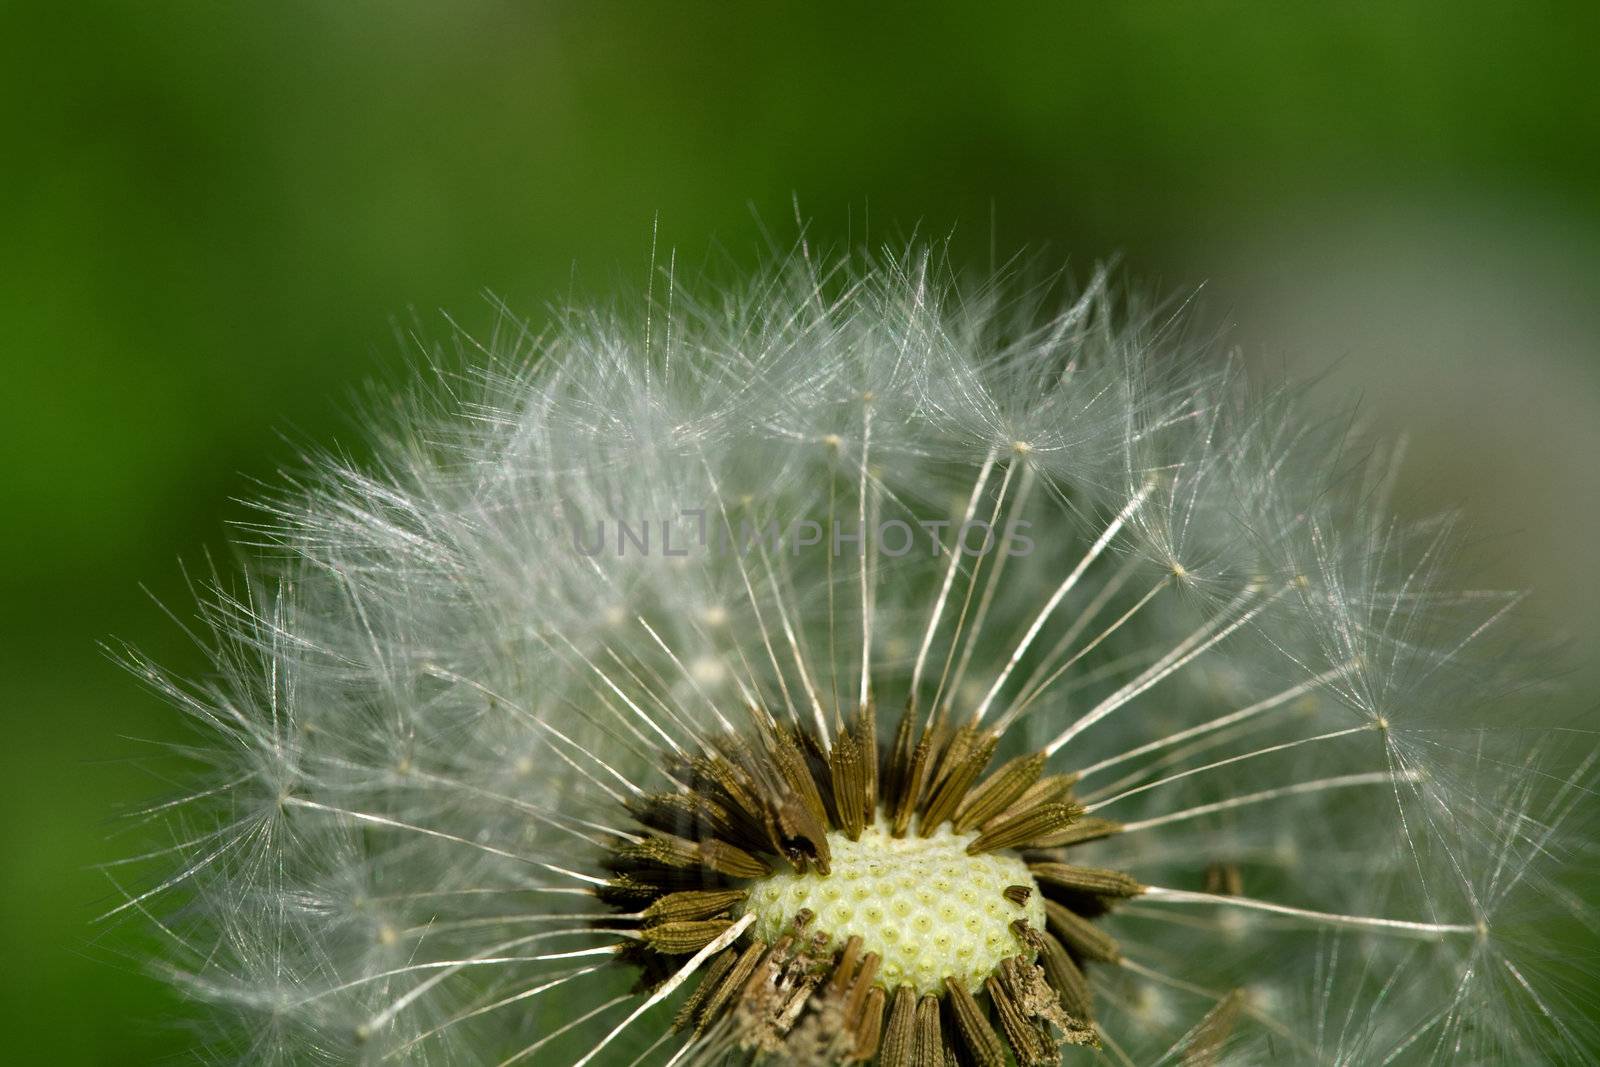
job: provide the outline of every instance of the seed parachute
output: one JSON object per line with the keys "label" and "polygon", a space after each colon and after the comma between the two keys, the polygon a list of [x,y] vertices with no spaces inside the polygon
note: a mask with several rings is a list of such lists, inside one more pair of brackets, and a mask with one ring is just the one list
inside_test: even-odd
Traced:
{"label": "seed parachute", "polygon": [[1511,1064],[1596,1062],[1595,919],[1575,880],[1593,859],[1593,734],[1558,721],[1518,631],[1516,594],[1460,587],[1452,576],[1456,520],[1395,517],[1396,453],[1284,389],[1255,388],[1182,308],[1125,294],[1100,272],[1085,287],[957,278],[932,248],[816,260],[803,248],[739,285],[683,287],[668,269],[633,310],[563,309],[539,330],[502,311],[492,332],[428,354],[429,374],[371,409],[371,460],[309,454],[244,533],[245,569],[202,584],[197,633],[216,669],[191,683],[127,658],[194,726],[168,772],[188,783],[138,822],[157,838],[112,870],[117,915],[147,924],[161,969],[202,1007],[204,1055],[256,1063],[665,1064]]}

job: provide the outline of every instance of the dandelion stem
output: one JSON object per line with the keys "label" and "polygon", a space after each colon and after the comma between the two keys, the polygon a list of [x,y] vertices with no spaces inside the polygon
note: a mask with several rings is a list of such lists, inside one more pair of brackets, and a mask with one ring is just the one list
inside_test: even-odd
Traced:
{"label": "dandelion stem", "polygon": [[[768,626],[761,610],[760,602],[744,561],[744,553],[736,548],[731,554],[736,566],[752,610],[767,657],[772,666],[775,678],[792,721],[798,727],[801,721],[788,688],[783,669],[774,649]],[[738,542],[717,480],[711,471],[709,464],[702,461],[711,492],[716,499],[718,512],[731,543],[737,546]]]}
{"label": "dandelion stem", "polygon": [[1373,729],[1372,725],[1364,724],[1354,727],[1266,747],[1170,775],[1142,785],[1131,788],[1105,799],[1087,805],[1084,812],[1093,812],[1124,799],[1191,776],[1310,743],[1341,738]]}
{"label": "dandelion stem", "polygon": [[1223,611],[1178,645],[1166,656],[1129,683],[1108,697],[1056,737],[1044,750],[1051,755],[1083,731],[1106,717],[1174,673],[1245,625],[1265,608],[1272,598],[1259,602],[1219,629],[1218,622],[1227,618],[1229,610],[1236,610],[1258,596],[1258,588],[1252,587],[1245,590]]}
{"label": "dandelion stem", "polygon": [[716,701],[712,700],[693,673],[651,625],[641,616],[636,616],[636,620],[682,675],[684,679],[696,693],[702,697],[721,728],[726,732],[733,732],[733,726],[722,713]]}
{"label": "dandelion stem", "polygon": [[996,729],[1002,731],[1030,708],[1045,691],[1076,663],[1119,629],[1145,606],[1170,583],[1170,576],[1164,576],[1127,611],[1030,691],[1026,692],[1002,717]]}
{"label": "dandelion stem", "polygon": [[[956,545],[951,549],[940,589],[923,636],[913,670],[909,691],[913,701],[918,692],[932,642],[945,607],[961,557],[960,547]],[[960,529],[964,529],[971,520],[983,490],[991,475],[997,459],[997,454],[991,451],[980,470],[964,510]]]}
{"label": "dandelion stem", "polygon": [[631,998],[632,993],[623,993],[606,1001],[557,1028],[499,1063],[498,1067],[506,1067],[528,1057],[553,1039],[596,1016]]}
{"label": "dandelion stem", "polygon": [[1130,517],[1139,509],[1154,488],[1154,482],[1147,482],[1129,501],[1096,540],[1077,565],[1058,586],[1025,633],[974,714],[975,721],[981,721],[988,708],[1040,631],[1066,595],[1077,583],[1087,569],[1104,551]]}
{"label": "dandelion stem", "polygon": [[1128,833],[1152,828],[1226,810],[1230,810],[1283,797],[1313,793],[1336,788],[1378,784],[1386,785],[1397,781],[1416,782],[1421,776],[1413,772],[1394,773],[1389,771],[1375,771],[1303,782],[1188,808],[1148,819],[1122,824],[1120,833]]}
{"label": "dandelion stem", "polygon": [[[1130,555],[1114,573],[1102,583],[1100,588],[1037,665],[1020,687],[1019,703],[1028,700],[1038,687],[1041,680],[1093,622],[1127,582],[1144,561],[1136,555]],[[996,729],[1004,728],[1005,719]]]}
{"label": "dandelion stem", "polygon": [[1389,930],[1404,935],[1430,937],[1454,934],[1475,934],[1480,928],[1472,923],[1435,923],[1316,911],[1251,898],[1172,889],[1150,886],[1140,899],[1177,904],[1202,904],[1234,907],[1305,919],[1330,925]]}
{"label": "dandelion stem", "polygon": [[600,680],[609,689],[675,753],[683,755],[684,751],[653,717],[623,691],[612,678],[586,655],[564,634],[557,632],[562,641]]}
{"label": "dandelion stem", "polygon": [[663,983],[642,1003],[621,1022],[596,1043],[573,1067],[582,1067],[593,1060],[605,1047],[642,1014],[669,996],[691,976],[705,961],[731,944],[755,921],[756,913],[747,914],[694,954],[686,964]]}
{"label": "dandelion stem", "polygon": [[1090,765],[1078,771],[1080,780],[1123,762],[1235,724],[1281,706],[1343,673],[1348,667],[1339,667],[1323,673],[1314,678],[1273,695],[1246,707],[1223,715],[1188,729],[1163,736],[1151,742]]}
{"label": "dandelion stem", "polygon": [[784,634],[787,641],[803,687],[812,707],[813,717],[820,739],[824,745],[831,743],[825,715],[815,686],[806,665],[806,659],[803,653],[786,605],[782,588],[772,565],[764,538],[756,537],[757,548]]}
{"label": "dandelion stem", "polygon": [[[951,682],[951,672],[964,634],[969,611],[977,588],[978,579],[987,556],[981,553],[974,563],[968,578],[961,608],[958,614],[929,713],[937,714],[947,687],[953,692],[960,681]],[[1015,463],[1007,463],[987,522],[991,531],[998,519],[1008,495],[1013,477],[1017,469]],[[960,556],[963,550],[964,527],[959,532],[953,550],[956,556]]]}
{"label": "dandelion stem", "polygon": [[[959,691],[978,645],[1000,584],[1014,539],[1013,523],[1007,522],[999,545],[993,553],[995,560],[990,570],[973,619],[973,623],[956,669],[952,683],[952,691]],[[1035,467],[1024,460],[1018,460],[1022,465],[1022,473],[1017,490],[1010,505],[1010,514],[1015,516],[1024,509],[1032,492],[1036,476]],[[998,523],[999,509],[996,509],[996,520],[991,527]]]}
{"label": "dandelion stem", "polygon": [[[536,728],[579,753],[604,771],[636,797],[644,796],[644,791],[627,776],[566,734],[516,702],[475,680],[437,665],[430,665],[425,669],[429,675],[470,687],[499,707],[507,708]],[[550,750],[578,773],[620,803],[623,799],[621,795],[577,765],[563,750],[551,743]],[[574,710],[582,710],[573,705]]]}
{"label": "dandelion stem", "polygon": [[872,423],[872,404],[870,395],[863,403],[863,434],[859,470],[858,531],[861,537],[860,591],[862,622],[861,670],[858,699],[858,707],[863,710],[867,707],[870,693],[873,607],[871,586],[869,582],[869,565],[871,554],[868,543],[867,508],[869,457]]}
{"label": "dandelion stem", "polygon": [[554,978],[518,992],[453,1016],[400,1045],[385,1058],[391,1059],[405,1053],[421,1042],[456,1024],[512,1004],[528,1000],[548,990],[602,969],[606,964],[596,964],[565,972]]}
{"label": "dandelion stem", "polygon": [[574,871],[441,831],[377,815],[340,808],[296,797],[290,797],[283,801],[285,805],[330,813],[373,824],[404,830],[461,844],[499,857],[533,865],[595,886],[606,886],[606,880]]}

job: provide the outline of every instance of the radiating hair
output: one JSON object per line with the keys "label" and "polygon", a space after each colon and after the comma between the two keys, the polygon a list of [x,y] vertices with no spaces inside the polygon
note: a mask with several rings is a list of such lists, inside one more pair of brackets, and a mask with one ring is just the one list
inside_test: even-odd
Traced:
{"label": "radiating hair", "polygon": [[[165,972],[209,1009],[208,1054],[265,1063],[542,1063],[898,1057],[890,1032],[895,989],[846,1009],[848,1048],[820,1042],[821,998],[753,1026],[753,993],[728,981],[759,928],[740,904],[756,870],[826,868],[821,830],[751,844],[716,767],[746,751],[754,823],[817,786],[819,823],[839,835],[903,802],[936,822],[982,805],[936,791],[972,743],[1062,786],[1036,829],[985,818],[1023,801],[995,771],[991,810],[957,822],[1031,865],[1056,911],[1031,945],[1071,1017],[1107,1063],[1515,1063],[1588,1061],[1595,1054],[1594,915],[1570,886],[1591,855],[1592,737],[1553,728],[1517,648],[1516,594],[1460,588],[1451,576],[1455,521],[1395,517],[1395,453],[1283,389],[1256,388],[1178,306],[1125,293],[1100,271],[1082,288],[954,278],[934,248],[819,262],[798,253],[736,287],[670,292],[617,310],[565,310],[539,331],[505,313],[489,338],[460,337],[406,393],[371,411],[372,459],[311,455],[246,532],[250,567],[203,589],[198,609],[216,672],[189,684],[130,660],[195,726],[179,754],[193,781],[148,814],[169,835],[136,860],[149,877],[117,909],[150,917]],[[991,1002],[955,994],[914,1021],[981,1046],[985,1024],[1022,1060],[1034,1038],[1010,1030],[1000,983]],[[696,898],[660,896],[684,883],[680,864],[644,888],[637,857],[739,842],[743,860],[693,875]],[[866,812],[846,811],[838,753],[858,741],[871,752]],[[681,831],[663,846],[660,805],[733,811],[722,830]],[[1121,872],[1128,892],[1071,889],[1054,864]],[[918,735],[945,769],[906,783]],[[710,911],[664,933],[661,912],[703,902]],[[1113,948],[1098,953],[1067,936],[1088,921]],[[779,772],[792,744],[804,780]]]}

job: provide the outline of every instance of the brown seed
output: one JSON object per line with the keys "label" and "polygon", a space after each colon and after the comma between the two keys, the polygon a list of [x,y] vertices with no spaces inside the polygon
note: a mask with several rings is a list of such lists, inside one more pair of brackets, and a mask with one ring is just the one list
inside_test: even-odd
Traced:
{"label": "brown seed", "polygon": [[693,768],[703,788],[710,787],[719,792],[731,803],[723,806],[731,812],[738,812],[750,817],[761,809],[760,792],[744,772],[725,757],[717,755],[695,759]]}
{"label": "brown seed", "polygon": [[1213,862],[1206,867],[1204,874],[1204,891],[1215,895],[1236,896],[1243,892],[1241,873],[1237,865],[1231,863]]}
{"label": "brown seed", "polygon": [[1060,831],[1031,843],[1030,847],[1041,849],[1054,848],[1061,848],[1104,838],[1121,831],[1122,824],[1114,820],[1090,817],[1077,819]]}
{"label": "brown seed", "polygon": [[973,1062],[979,1067],[1004,1067],[1006,1058],[1004,1045],[963,983],[952,977],[947,977],[944,982],[957,1030]]}
{"label": "brown seed", "polygon": [[[759,840],[772,852],[782,852],[782,845],[770,805],[763,800],[769,793],[758,787],[747,773],[724,756],[716,755],[695,760],[693,764],[699,788],[719,798],[719,802],[738,826],[738,840]],[[747,753],[749,748],[741,743],[735,746],[740,752]]]}
{"label": "brown seed", "polygon": [[1067,949],[1081,958],[1112,963],[1120,961],[1120,953],[1114,939],[1088,920],[1058,903],[1048,898],[1045,902],[1048,927]]}
{"label": "brown seed", "polygon": [[917,742],[914,730],[914,701],[909,700],[898,721],[880,773],[880,790],[885,808],[891,810],[897,806],[910,770],[913,751]]}
{"label": "brown seed", "polygon": [[[931,833],[951,817],[991,758],[1000,738],[993,733],[974,738],[963,746],[963,752],[950,768],[948,773],[939,784],[925,807],[919,823],[919,832],[925,835]],[[963,726],[957,732],[958,737],[973,730],[971,726]]]}
{"label": "brown seed", "polygon": [[739,889],[721,890],[687,890],[669,894],[658,899],[643,911],[642,916],[648,920],[677,921],[711,918],[747,898],[746,891]]}
{"label": "brown seed", "polygon": [[[663,880],[652,873],[650,880],[632,875],[623,875],[611,880],[605,886],[594,890],[597,896],[615,906],[625,906],[629,904],[644,904],[657,898],[667,891],[665,886],[672,883],[672,879]],[[683,874],[678,881],[687,886],[698,886],[704,879]]]}
{"label": "brown seed", "polygon": [[772,760],[783,780],[806,808],[815,825],[826,827],[827,813],[815,780],[807,764],[805,756],[792,734],[779,728],[775,735]]}
{"label": "brown seed", "polygon": [[1039,932],[1036,943],[1039,947],[1039,961],[1051,986],[1057,992],[1062,1008],[1071,1016],[1087,1024],[1093,1017],[1092,994],[1086,977],[1058,940],[1047,932]]}
{"label": "brown seed", "polygon": [[1127,898],[1145,893],[1146,887],[1125,873],[1111,869],[1079,866],[1061,863],[1035,863],[1028,866],[1035,879],[1048,886],[1105,897]]}
{"label": "brown seed", "polygon": [[1072,788],[1079,776],[1075,774],[1061,774],[1042,778],[1031,786],[1009,806],[991,819],[988,825],[1011,819],[1019,813],[1045,804],[1066,802],[1070,799]]}
{"label": "brown seed", "polygon": [[830,984],[832,991],[836,993],[844,991],[851,985],[863,942],[859,935],[852,935],[847,940],[832,973]]}
{"label": "brown seed", "polygon": [[993,1004],[1007,1042],[1019,1064],[1031,1065],[1040,1059],[1041,1043],[1032,1022],[1007,982],[998,974],[985,979],[985,988]]}
{"label": "brown seed", "polygon": [[945,724],[945,716],[943,708],[936,722],[928,726],[934,736],[933,750],[936,756],[930,763],[928,782],[930,795],[940,787],[953,771],[967,756],[977,735],[976,727],[971,722],[951,731]]}
{"label": "brown seed", "polygon": [[[891,822],[891,831],[894,837],[903,837],[910,827],[911,820],[924,788],[929,764],[932,758],[934,741],[930,733],[925,731],[909,750],[897,791]],[[909,730],[910,724],[902,723]]]}
{"label": "brown seed", "polygon": [[1186,1067],[1214,1067],[1219,1060],[1244,1008],[1244,996],[1242,990],[1234,989],[1211,1009],[1191,1033],[1182,1054],[1182,1064]]}
{"label": "brown seed", "polygon": [[915,1015],[917,1003],[915,994],[911,986],[901,985],[896,989],[883,1035],[881,1057],[882,1067],[913,1067]]}
{"label": "brown seed", "polygon": [[781,1005],[773,1017],[774,1029],[780,1034],[788,1032],[806,1008],[816,987],[822,982],[822,975],[811,974],[800,978],[787,998]]}
{"label": "brown seed", "polygon": [[702,841],[693,841],[663,833],[657,833],[634,845],[624,845],[615,852],[623,868],[641,864],[647,870],[639,875],[651,881],[675,881],[671,876],[648,872],[650,865],[680,870],[710,869],[732,878],[762,878],[774,872],[769,865],[741,848],[713,838]]}
{"label": "brown seed", "polygon": [[704,947],[729,928],[733,922],[725,919],[704,920],[661,923],[644,929],[640,935],[658,952],[670,955],[677,955],[695,952]]}
{"label": "brown seed", "polygon": [[670,834],[696,839],[709,836],[730,839],[735,837],[735,826],[727,811],[703,793],[692,789],[681,792],[656,794],[628,804],[628,810],[644,825]]}
{"label": "brown seed", "polygon": [[637,843],[622,846],[615,850],[615,855],[627,864],[654,864],[678,868],[691,868],[701,866],[699,842],[683,838],[657,834]]}
{"label": "brown seed", "polygon": [[864,809],[869,823],[877,810],[879,801],[879,750],[877,732],[876,700],[869,692],[868,701],[861,707],[856,732],[856,741],[862,756],[864,771]]}
{"label": "brown seed", "polygon": [[841,732],[829,756],[832,797],[842,830],[851,841],[858,840],[867,822],[866,775],[866,764],[857,741],[847,732]]}
{"label": "brown seed", "polygon": [[853,981],[850,993],[846,1001],[846,1019],[853,1025],[863,1008],[864,1003],[874,985],[881,962],[878,954],[869,952],[862,958],[860,967]]}
{"label": "brown seed", "polygon": [[768,955],[768,945],[756,939],[743,950],[720,984],[707,999],[696,1022],[699,1029],[704,1029],[720,1018],[724,1010],[742,990],[760,963]]}
{"label": "brown seed", "polygon": [[1083,812],[1077,805],[1069,803],[1051,803],[1019,811],[1010,817],[989,823],[980,835],[969,844],[967,851],[973,855],[1000,849],[1026,847],[1043,838],[1047,838],[1068,826]]}
{"label": "brown seed", "polygon": [[675,1016],[671,1027],[674,1032],[680,1031],[693,1023],[702,1007],[735,963],[739,953],[737,949],[729,948],[718,954],[708,967],[706,973],[693,992],[685,1001]]}
{"label": "brown seed", "polygon": [[1000,1020],[1000,1026],[1020,1067],[1044,1067],[1062,1062],[1059,1047],[1042,1025],[1034,985],[1038,980],[1038,968],[1019,957],[1000,961],[1000,969],[984,983]]}
{"label": "brown seed", "polygon": [[830,870],[830,855],[826,840],[826,824],[817,820],[809,806],[795,796],[790,796],[779,805],[777,814],[779,827],[785,838],[800,842],[800,846],[784,849],[803,871],[806,858],[814,862],[821,874],[826,875]]}
{"label": "brown seed", "polygon": [[926,994],[916,1004],[913,1067],[945,1067],[946,1056],[940,1021],[940,1000],[935,994]]}
{"label": "brown seed", "polygon": [[982,824],[1008,807],[1039,779],[1047,758],[1043,751],[1030,755],[1017,757],[1003,765],[972,790],[958,810],[954,823],[955,832],[962,833]]}
{"label": "brown seed", "polygon": [[886,994],[881,987],[873,987],[867,992],[859,1022],[853,1026],[856,1036],[856,1041],[853,1058],[860,1061],[867,1061],[877,1054],[882,1040]]}

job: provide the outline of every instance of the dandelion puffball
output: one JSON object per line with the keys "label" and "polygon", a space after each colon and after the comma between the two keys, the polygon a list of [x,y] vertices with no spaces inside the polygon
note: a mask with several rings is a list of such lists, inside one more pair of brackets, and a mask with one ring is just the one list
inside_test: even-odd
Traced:
{"label": "dandelion puffball", "polygon": [[1592,998],[1560,963],[1559,929],[1592,929],[1588,911],[1554,879],[1589,795],[1589,760],[1556,770],[1513,656],[1495,651],[1517,597],[1449,585],[1450,521],[1394,518],[1392,454],[1282,392],[1255,389],[1175,311],[1116,291],[1103,273],[1062,301],[1051,285],[960,284],[917,249],[823,264],[799,255],[732,289],[654,294],[635,313],[569,310],[539,333],[511,320],[376,415],[372,461],[315,455],[251,528],[249,568],[201,597],[215,675],[185,684],[134,658],[135,668],[193,720],[188,789],[149,811],[171,835],[139,860],[153,872],[117,909],[154,920],[164,970],[208,1009],[207,1053],[265,1063],[661,1064],[1508,1063],[1588,1061]]}

